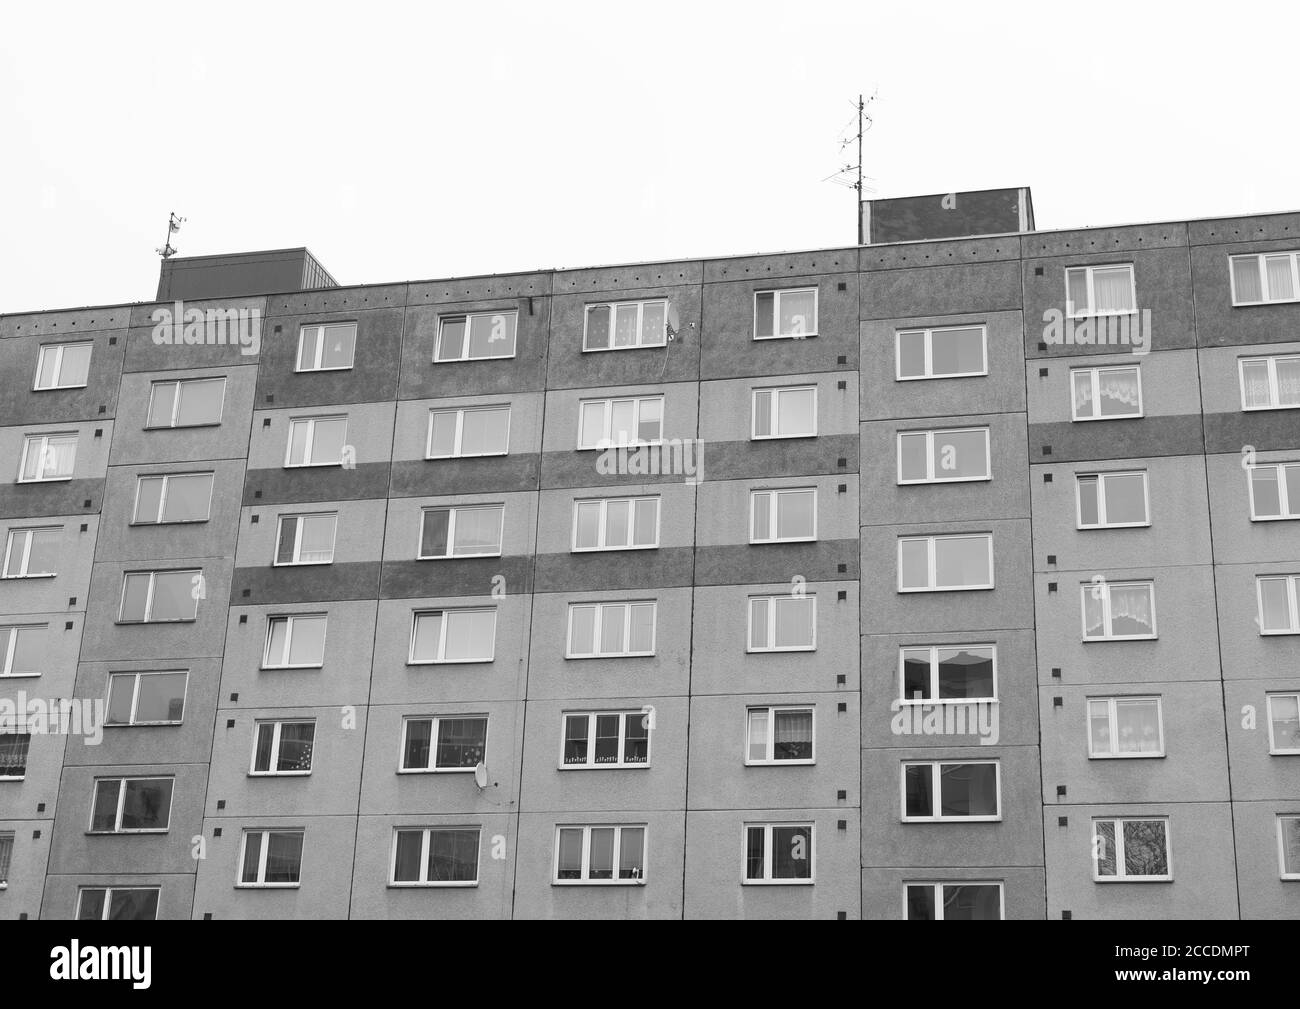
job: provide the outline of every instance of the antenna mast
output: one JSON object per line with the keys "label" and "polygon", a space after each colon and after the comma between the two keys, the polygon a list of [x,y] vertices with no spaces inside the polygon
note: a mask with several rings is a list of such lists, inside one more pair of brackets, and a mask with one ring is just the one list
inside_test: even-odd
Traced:
{"label": "antenna mast", "polygon": [[171,235],[179,231],[181,226],[187,219],[183,217],[179,217],[173,212],[169,213],[168,231],[164,246],[154,250],[165,260],[176,254],[179,250],[172,246],[170,242]]}
{"label": "antenna mast", "polygon": [[[831,181],[849,188],[855,191],[857,204],[855,210],[857,221],[858,245],[863,244],[865,237],[863,233],[861,204],[864,193],[868,188],[864,183],[871,178],[864,175],[864,157],[863,145],[865,132],[871,128],[873,120],[866,110],[868,105],[875,101],[877,96],[874,92],[870,99],[860,94],[855,105],[857,128],[857,133],[841,139],[840,146],[841,153],[856,140],[858,157],[856,164],[846,165],[822,181]],[[851,120],[844,129],[853,127]]]}

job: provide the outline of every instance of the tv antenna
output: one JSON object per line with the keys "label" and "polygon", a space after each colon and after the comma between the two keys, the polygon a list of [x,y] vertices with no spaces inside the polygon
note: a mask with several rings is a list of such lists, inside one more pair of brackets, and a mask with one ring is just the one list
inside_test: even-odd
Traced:
{"label": "tv antenna", "polygon": [[[858,196],[855,211],[857,219],[858,245],[863,244],[862,213],[860,205],[865,191],[875,192],[874,188],[865,185],[863,180],[876,181],[863,175],[863,141],[865,133],[873,124],[873,119],[866,109],[877,100],[878,93],[865,98],[860,94],[855,105],[856,116],[841,128],[839,151],[841,155],[856,142],[857,163],[846,165],[822,181],[830,181],[854,190]],[[857,133],[844,135],[846,130],[851,130],[856,119]]]}
{"label": "tv antenna", "polygon": [[154,250],[165,260],[177,254],[179,250],[172,246],[170,242],[171,235],[179,231],[181,226],[188,218],[178,217],[174,212],[169,213],[168,231],[164,246]]}

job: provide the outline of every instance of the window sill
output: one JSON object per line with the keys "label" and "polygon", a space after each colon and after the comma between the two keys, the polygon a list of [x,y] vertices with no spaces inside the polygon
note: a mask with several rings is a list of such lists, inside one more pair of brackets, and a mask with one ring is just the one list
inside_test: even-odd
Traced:
{"label": "window sill", "polygon": [[100,837],[123,836],[150,835],[165,835],[169,832],[169,828],[152,828],[150,829],[122,830],[89,830],[85,832],[86,836]]}
{"label": "window sill", "polygon": [[989,372],[987,370],[979,372],[932,375],[905,376],[896,375],[895,382],[923,381],[950,379],[977,377],[987,377]]}
{"label": "window sill", "polygon": [[19,673],[0,673],[0,681],[11,679],[27,679],[40,677],[43,673],[37,672],[25,673],[21,672]]}
{"label": "window sill", "polygon": [[746,648],[746,654],[780,654],[804,652],[815,652],[817,647],[813,646],[804,646],[777,648]]}
{"label": "window sill", "polygon": [[899,587],[897,591],[901,594],[924,593],[956,592],[973,591],[990,591],[994,589],[995,585],[990,585],[923,587],[911,588]]}
{"label": "window sill", "polygon": [[764,545],[773,545],[807,543],[819,542],[818,537],[814,536],[808,537],[797,537],[774,539],[755,540],[751,539],[749,545],[763,546]]}
{"label": "window sill", "polygon": [[900,822],[904,824],[951,824],[974,823],[1001,823],[1004,819],[1000,816],[940,817],[903,817]]}
{"label": "window sill", "polygon": [[1251,516],[1251,522],[1266,522],[1289,521],[1300,520],[1300,513],[1293,515],[1263,516]]}
{"label": "window sill", "polygon": [[146,728],[175,727],[183,724],[182,720],[175,721],[162,721],[146,722],[124,723],[114,723],[104,722],[104,728],[109,729]]}
{"label": "window sill", "polygon": [[783,340],[795,341],[818,338],[819,334],[815,332],[810,333],[796,334],[775,334],[763,336],[756,334],[753,335],[752,342],[784,341]]}
{"label": "window sill", "polygon": [[282,468],[293,470],[320,469],[332,468],[339,469],[343,469],[343,462],[341,461],[318,463],[285,464]]}
{"label": "window sill", "polygon": [[234,885],[236,889],[255,890],[300,889],[301,883],[238,883]]}
{"label": "window sill", "polygon": [[417,556],[416,561],[420,562],[435,561],[451,561],[458,560],[499,558],[503,556],[501,550],[493,553],[483,553],[452,555],[424,556]]}
{"label": "window sill", "polygon": [[29,580],[50,579],[57,577],[57,573],[40,573],[38,574],[8,575],[1,577],[0,580],[7,581]]}
{"label": "window sill", "polygon": [[399,768],[396,773],[400,775],[457,774],[473,774],[476,768],[472,766],[470,767],[442,768]]}
{"label": "window sill", "polygon": [[579,548],[575,547],[571,548],[571,553],[580,554],[624,552],[629,551],[639,551],[660,549],[658,544],[633,546],[599,547]]}
{"label": "window sill", "polygon": [[797,759],[795,760],[768,760],[758,761],[744,760],[744,766],[749,767],[775,767],[798,766],[816,766],[816,759]]}
{"label": "window sill", "polygon": [[281,665],[271,666],[263,665],[259,667],[259,671],[287,671],[302,670],[323,669],[323,663],[318,664],[298,665]]}
{"label": "window sill", "polygon": [[425,461],[444,461],[462,459],[497,458],[508,456],[510,452],[491,452],[487,453],[471,453],[455,455],[439,456],[432,456],[426,455]]}
{"label": "window sill", "polygon": [[997,697],[983,697],[973,698],[950,698],[932,699],[910,698],[897,698],[896,702],[901,706],[953,705],[986,704],[996,704],[1000,702]]}
{"label": "window sill", "polygon": [[434,358],[432,361],[433,365],[459,363],[470,363],[500,360],[512,360],[517,356],[513,353],[506,355],[498,355],[478,357],[471,357],[451,359],[441,359]]}
{"label": "window sill", "polygon": [[581,764],[577,763],[556,765],[558,771],[593,771],[626,769],[627,770],[640,770],[649,768],[651,764],[647,761],[638,763],[627,763]]}
{"label": "window sill", "polygon": [[1292,298],[1290,299],[1272,299],[1260,301],[1244,302],[1233,302],[1231,307],[1266,307],[1272,305],[1284,305],[1300,303],[1300,298]]}
{"label": "window sill", "polygon": [[663,348],[667,341],[658,343],[641,343],[622,346],[600,347],[588,347],[584,345],[582,353],[599,353],[617,351],[640,350],[650,350]]}
{"label": "window sill", "polygon": [[479,885],[478,880],[454,882],[456,881],[423,883],[413,882],[388,882],[387,887],[394,890],[417,889],[459,889],[474,888]]}
{"label": "window sill", "polygon": [[1105,637],[1082,637],[1081,642],[1085,644],[1094,643],[1130,642],[1139,641],[1153,641],[1158,640],[1158,635],[1151,635],[1129,636]]}
{"label": "window sill", "polygon": [[55,392],[84,389],[88,388],[88,384],[82,384],[78,385],[55,386],[39,387],[33,387],[32,392]]}
{"label": "window sill", "polygon": [[71,476],[66,477],[58,477],[35,479],[26,479],[28,480],[19,479],[15,481],[18,485],[34,485],[56,483],[70,483],[75,479]]}
{"label": "window sill", "polygon": [[1149,877],[1101,877],[1093,876],[1094,883],[1104,884],[1127,883],[1168,883],[1173,882],[1173,876]]}
{"label": "window sill", "polygon": [[815,879],[783,879],[757,880],[747,879],[742,881],[742,886],[810,886],[815,884]]}
{"label": "window sill", "polygon": [[656,653],[652,652],[646,652],[630,653],[607,653],[597,654],[565,655],[566,661],[611,660],[638,658],[654,658]]}
{"label": "window sill", "polygon": [[1296,404],[1290,404],[1271,406],[1242,407],[1242,412],[1271,412],[1300,409],[1300,403]]}
{"label": "window sill", "polygon": [[804,434],[780,435],[751,435],[751,441],[780,441],[816,438],[818,434],[815,432]]}
{"label": "window sill", "polygon": [[187,430],[197,428],[213,428],[221,426],[221,421],[203,422],[194,424],[174,425],[146,425],[141,430],[148,431],[177,430]]}
{"label": "window sill", "polygon": [[589,886],[600,887],[615,887],[619,886],[628,887],[646,886],[645,879],[618,879],[616,880],[552,880],[552,886],[559,887],[585,887]]}
{"label": "window sill", "polygon": [[308,771],[288,771],[266,772],[248,772],[245,777],[258,779],[265,778],[297,778],[310,776],[312,772]]}
{"label": "window sill", "polygon": [[326,372],[340,372],[351,371],[355,368],[353,363],[346,366],[335,366],[315,368],[301,369],[295,368],[294,374],[300,374],[305,375]]}
{"label": "window sill", "polygon": [[129,527],[134,528],[142,528],[154,526],[195,525],[207,523],[211,521],[211,517],[209,516],[199,519],[188,519],[161,521],[155,522],[134,520],[129,523]]}
{"label": "window sill", "polygon": [[1132,317],[1139,315],[1138,309],[1134,309],[1114,311],[1088,311],[1073,313],[1066,313],[1066,319],[1075,321],[1097,319]]}
{"label": "window sill", "polygon": [[273,562],[271,566],[276,569],[287,568],[294,568],[317,567],[329,566],[333,564],[333,559],[326,561],[296,562]]}
{"label": "window sill", "polygon": [[171,620],[119,620],[115,621],[115,626],[144,626],[186,624],[197,623],[197,617]]}
{"label": "window sill", "polygon": [[1140,523],[1130,523],[1099,525],[1076,525],[1077,531],[1095,531],[1134,528],[1150,528],[1151,524],[1149,521]]}
{"label": "window sill", "polygon": [[1123,760],[1146,759],[1165,759],[1167,755],[1163,752],[1157,753],[1134,753],[1112,754],[1089,754],[1089,760]]}
{"label": "window sill", "polygon": [[406,666],[447,666],[464,665],[487,664],[494,662],[494,658],[488,658],[461,659],[451,660],[408,660]]}

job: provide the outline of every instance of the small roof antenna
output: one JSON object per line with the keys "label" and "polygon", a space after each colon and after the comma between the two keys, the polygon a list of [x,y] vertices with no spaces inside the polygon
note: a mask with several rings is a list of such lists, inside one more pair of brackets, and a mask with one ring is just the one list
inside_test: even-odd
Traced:
{"label": "small roof antenna", "polygon": [[[865,98],[860,94],[855,105],[857,132],[840,139],[840,154],[856,142],[857,150],[857,163],[847,165],[821,181],[829,181],[853,189],[857,195],[855,214],[857,221],[858,245],[864,244],[863,225],[861,203],[865,191],[876,191],[864,185],[864,179],[871,179],[863,175],[863,140],[865,133],[873,124],[873,120],[866,108],[877,100],[878,92],[873,92],[872,96]],[[841,131],[852,128],[854,120],[850,120]]]}
{"label": "small roof antenna", "polygon": [[171,235],[179,231],[182,223],[186,222],[187,218],[177,216],[175,212],[169,213],[168,231],[164,246],[154,250],[165,260],[177,254],[179,250],[172,246],[170,241]]}

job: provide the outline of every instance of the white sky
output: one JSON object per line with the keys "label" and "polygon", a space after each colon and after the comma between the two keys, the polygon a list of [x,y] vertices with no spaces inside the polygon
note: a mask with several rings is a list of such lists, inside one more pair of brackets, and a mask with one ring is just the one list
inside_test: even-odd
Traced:
{"label": "white sky", "polygon": [[153,299],[169,210],[189,218],[174,242],[183,256],[307,245],[343,284],[854,244],[854,193],[822,179],[857,156],[839,149],[859,91],[879,91],[864,159],[878,197],[1031,185],[1040,229],[1300,209],[1300,2],[1173,3],[819,2],[495,3],[173,3],[5,3],[0,9],[0,313]]}

